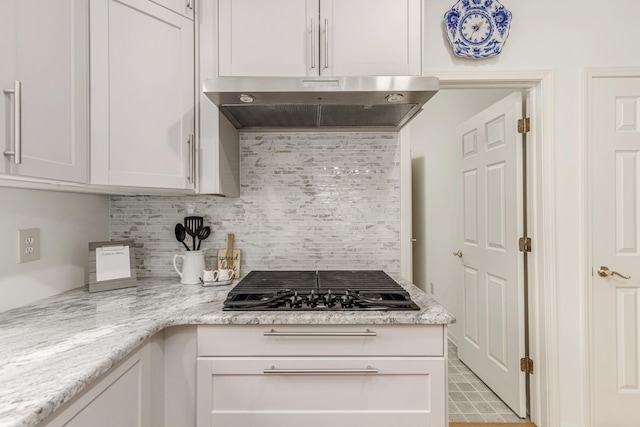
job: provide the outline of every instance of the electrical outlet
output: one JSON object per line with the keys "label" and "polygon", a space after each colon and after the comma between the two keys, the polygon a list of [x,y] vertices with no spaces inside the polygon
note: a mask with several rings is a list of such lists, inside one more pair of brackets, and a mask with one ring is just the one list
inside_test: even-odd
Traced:
{"label": "electrical outlet", "polygon": [[434,295],[435,291],[435,286],[434,284],[430,282],[430,294]]}
{"label": "electrical outlet", "polygon": [[18,262],[23,263],[39,260],[40,258],[40,230],[37,228],[30,229],[18,230],[19,247]]}

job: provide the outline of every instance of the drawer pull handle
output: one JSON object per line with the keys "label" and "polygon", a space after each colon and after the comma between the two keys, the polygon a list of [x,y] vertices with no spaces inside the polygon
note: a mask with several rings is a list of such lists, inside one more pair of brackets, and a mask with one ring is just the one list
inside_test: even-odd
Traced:
{"label": "drawer pull handle", "polygon": [[262,370],[264,374],[291,375],[362,375],[377,374],[379,373],[378,369],[368,366],[362,369],[278,369],[271,365],[271,368]]}
{"label": "drawer pull handle", "polygon": [[377,333],[368,329],[363,332],[279,332],[272,329],[270,331],[264,332],[264,336],[277,336],[300,337],[366,337],[370,337],[377,336]]}

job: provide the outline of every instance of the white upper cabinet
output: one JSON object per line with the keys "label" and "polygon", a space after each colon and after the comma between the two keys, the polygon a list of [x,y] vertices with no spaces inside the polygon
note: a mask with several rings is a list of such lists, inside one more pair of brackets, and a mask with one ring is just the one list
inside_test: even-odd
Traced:
{"label": "white upper cabinet", "polygon": [[178,189],[193,189],[195,162],[194,117],[195,102],[194,51],[194,22],[186,17],[148,0],[94,0],[91,4],[91,183],[100,185]]}
{"label": "white upper cabinet", "polygon": [[219,76],[295,76],[318,75],[319,64],[317,56],[319,51],[318,40],[319,0],[219,0]]}
{"label": "white upper cabinet", "polygon": [[353,75],[421,75],[421,0],[320,0],[320,15],[321,75],[347,76]]}
{"label": "white upper cabinet", "polygon": [[17,176],[84,183],[87,179],[88,112],[88,0],[70,0],[53,2],[49,0],[1,0],[0,6],[0,88],[3,99],[0,105],[0,135],[2,152],[21,152],[21,161],[14,155],[4,155],[1,160],[0,173]]}
{"label": "white upper cabinet", "polygon": [[219,0],[218,22],[219,26],[219,76],[293,76],[404,75],[421,75],[421,0]]}

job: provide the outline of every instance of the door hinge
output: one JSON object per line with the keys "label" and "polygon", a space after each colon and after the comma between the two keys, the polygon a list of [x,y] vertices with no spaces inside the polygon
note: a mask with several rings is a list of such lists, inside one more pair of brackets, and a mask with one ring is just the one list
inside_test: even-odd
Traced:
{"label": "door hinge", "polygon": [[529,374],[533,374],[534,372],[534,364],[533,360],[528,357],[525,357],[520,359],[520,367],[521,371],[526,373]]}
{"label": "door hinge", "polygon": [[523,119],[519,119],[518,122],[518,133],[525,134],[523,133],[528,133],[530,130],[530,118],[525,118]]}
{"label": "door hinge", "polygon": [[531,238],[527,237],[523,237],[519,239],[519,250],[522,252],[531,252],[532,248],[532,242]]}

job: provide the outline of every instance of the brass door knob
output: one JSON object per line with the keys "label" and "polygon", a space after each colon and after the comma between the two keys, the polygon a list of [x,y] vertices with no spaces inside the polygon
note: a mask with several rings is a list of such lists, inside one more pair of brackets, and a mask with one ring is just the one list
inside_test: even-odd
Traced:
{"label": "brass door knob", "polygon": [[618,276],[624,279],[629,279],[632,277],[625,275],[624,275],[618,272],[610,270],[608,267],[604,266],[600,266],[598,270],[597,271],[598,275],[602,277],[615,276],[613,275]]}
{"label": "brass door knob", "polygon": [[459,251],[453,252],[453,256],[455,256],[461,258],[462,258],[463,254],[461,250],[457,250]]}

